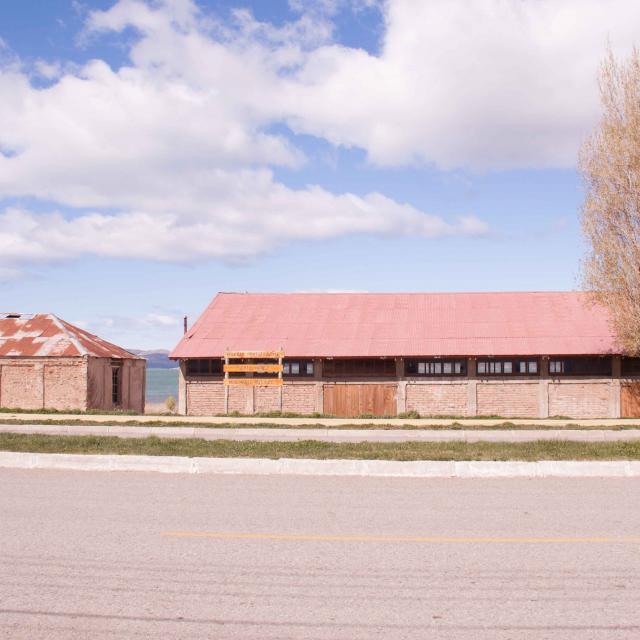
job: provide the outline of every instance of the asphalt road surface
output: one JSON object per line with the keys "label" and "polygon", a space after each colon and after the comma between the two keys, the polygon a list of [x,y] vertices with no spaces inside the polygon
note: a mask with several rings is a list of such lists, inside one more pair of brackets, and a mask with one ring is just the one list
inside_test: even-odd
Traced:
{"label": "asphalt road surface", "polygon": [[640,639],[640,480],[631,479],[549,479],[435,480],[315,477],[173,476],[149,473],[102,473],[0,469],[0,639],[165,638],[352,640],[376,638],[463,639]]}

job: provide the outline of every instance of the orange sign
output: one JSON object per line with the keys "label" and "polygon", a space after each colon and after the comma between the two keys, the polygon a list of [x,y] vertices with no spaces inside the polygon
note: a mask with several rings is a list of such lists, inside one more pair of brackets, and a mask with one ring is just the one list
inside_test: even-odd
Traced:
{"label": "orange sign", "polygon": [[224,364],[224,372],[242,372],[265,373],[279,373],[283,370],[283,366],[279,364],[266,364]]}
{"label": "orange sign", "polygon": [[224,378],[224,384],[228,386],[282,386],[283,382],[281,378]]}
{"label": "orange sign", "polygon": [[225,358],[234,359],[257,359],[261,358],[272,359],[278,359],[284,357],[284,351],[229,351],[225,353]]}

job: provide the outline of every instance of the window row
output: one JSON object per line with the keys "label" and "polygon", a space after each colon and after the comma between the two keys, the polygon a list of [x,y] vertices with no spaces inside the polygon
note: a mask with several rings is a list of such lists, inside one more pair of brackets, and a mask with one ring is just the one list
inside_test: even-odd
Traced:
{"label": "window row", "polygon": [[[219,376],[223,375],[223,359],[187,359],[187,375],[202,375]],[[283,375],[288,376],[314,376],[314,363],[310,360],[302,360],[300,361],[285,361],[283,364]],[[237,376],[244,377],[243,373],[236,373],[232,376]],[[273,361],[265,361],[264,364],[273,364]],[[259,375],[269,377],[270,374],[261,374]],[[250,361],[255,364],[255,361]]]}
{"label": "window row", "polygon": [[[323,359],[322,374],[323,378],[397,378],[396,361],[392,358]],[[612,376],[612,359],[608,357],[551,357],[547,365],[550,377],[563,376]],[[537,376],[541,373],[539,359],[530,358],[486,358],[477,360],[476,369],[478,376]],[[445,359],[409,358],[404,361],[404,376],[434,377],[467,376],[467,359]],[[223,376],[223,360],[219,358],[187,359],[186,372],[188,376]],[[283,364],[283,375],[287,377],[312,377],[315,373],[314,361],[309,359],[285,360]],[[622,358],[622,376],[640,376],[640,358]],[[239,373],[232,376],[246,375]]]}
{"label": "window row", "polygon": [[477,363],[477,371],[478,375],[538,375],[538,360],[479,360]]}
{"label": "window row", "polygon": [[415,376],[462,376],[466,375],[467,369],[465,360],[431,360],[427,361],[410,359],[405,361],[405,369],[406,375]]}
{"label": "window row", "polygon": [[560,359],[555,358],[549,359],[549,375],[554,376],[566,375],[581,376],[593,375],[600,376],[612,376],[612,362],[610,357],[573,357]]}
{"label": "window row", "polygon": [[314,376],[314,365],[313,361],[285,361],[283,364],[283,375],[302,376]]}

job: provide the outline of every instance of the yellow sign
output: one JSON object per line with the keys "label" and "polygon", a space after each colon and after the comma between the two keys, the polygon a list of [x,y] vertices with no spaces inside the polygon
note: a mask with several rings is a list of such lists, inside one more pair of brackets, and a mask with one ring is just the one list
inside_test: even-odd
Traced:
{"label": "yellow sign", "polygon": [[259,358],[274,359],[278,359],[284,357],[284,351],[229,351],[225,353],[225,358],[234,359],[255,359]]}
{"label": "yellow sign", "polygon": [[224,384],[228,386],[282,386],[284,381],[280,378],[224,378]]}
{"label": "yellow sign", "polygon": [[279,373],[283,370],[283,366],[279,364],[224,364],[224,372],[242,372],[265,373]]}

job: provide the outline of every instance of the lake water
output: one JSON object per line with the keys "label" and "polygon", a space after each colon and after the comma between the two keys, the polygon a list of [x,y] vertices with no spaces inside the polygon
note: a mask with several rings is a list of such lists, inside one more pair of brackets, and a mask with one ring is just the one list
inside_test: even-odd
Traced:
{"label": "lake water", "polygon": [[178,368],[172,369],[147,368],[146,373],[146,401],[150,403],[164,403],[169,396],[173,396],[177,402],[178,396]]}

